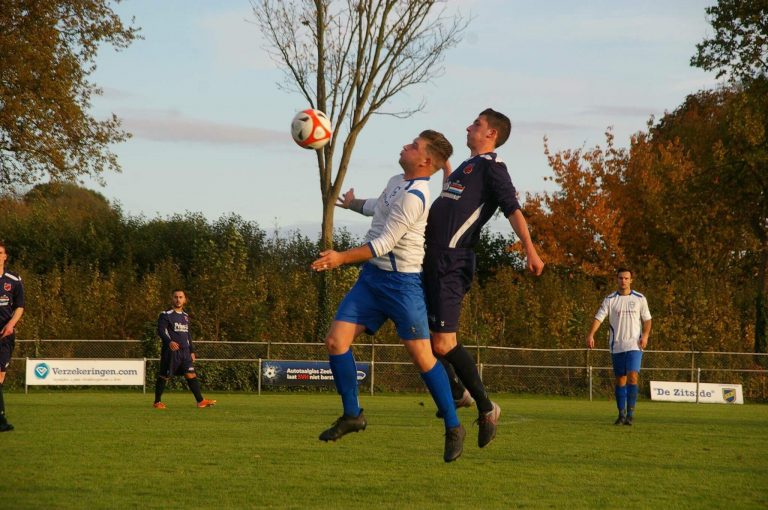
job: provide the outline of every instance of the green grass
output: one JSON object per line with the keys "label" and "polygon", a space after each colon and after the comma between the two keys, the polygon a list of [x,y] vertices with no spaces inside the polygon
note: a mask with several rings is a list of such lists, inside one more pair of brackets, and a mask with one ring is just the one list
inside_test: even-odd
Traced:
{"label": "green grass", "polygon": [[220,401],[215,408],[196,409],[190,393],[174,392],[166,395],[167,410],[153,410],[151,395],[123,392],[6,393],[7,412],[17,430],[0,435],[0,506],[11,509],[42,508],[449,508],[755,508],[768,506],[768,405],[730,406],[640,402],[634,427],[613,426],[613,402],[504,395],[494,396],[503,408],[497,439],[484,449],[477,449],[473,410],[459,411],[468,432],[464,455],[452,465],[442,462],[443,431],[428,395],[362,396],[369,423],[368,430],[325,445],[316,436],[340,414],[338,396],[329,394],[206,394]]}

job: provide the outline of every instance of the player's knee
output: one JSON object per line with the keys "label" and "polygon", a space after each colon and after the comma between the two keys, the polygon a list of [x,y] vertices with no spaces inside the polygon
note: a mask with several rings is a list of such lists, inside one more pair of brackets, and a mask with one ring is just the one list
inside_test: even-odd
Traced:
{"label": "player's knee", "polygon": [[444,338],[437,336],[432,336],[432,349],[436,355],[444,356],[456,346],[448,338]]}
{"label": "player's knee", "polygon": [[188,379],[192,379],[196,378],[196,374],[194,373],[187,373],[186,375],[185,373],[185,378]]}
{"label": "player's knee", "polygon": [[325,345],[329,353],[336,355],[340,354],[344,354],[344,352],[340,352],[344,347],[344,343],[338,338],[331,334],[329,334],[325,340]]}

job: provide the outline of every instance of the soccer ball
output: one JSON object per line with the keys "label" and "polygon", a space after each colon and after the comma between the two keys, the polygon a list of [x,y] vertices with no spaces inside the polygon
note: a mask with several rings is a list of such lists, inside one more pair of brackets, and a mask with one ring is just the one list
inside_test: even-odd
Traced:
{"label": "soccer ball", "polygon": [[306,109],[296,114],[291,123],[291,133],[294,140],[299,146],[308,149],[319,149],[325,145],[330,141],[331,133],[331,123],[327,116],[321,111],[314,109]]}

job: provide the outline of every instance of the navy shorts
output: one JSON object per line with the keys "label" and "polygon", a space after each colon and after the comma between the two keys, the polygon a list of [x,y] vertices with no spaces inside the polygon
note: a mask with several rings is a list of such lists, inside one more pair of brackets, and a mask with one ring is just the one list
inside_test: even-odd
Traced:
{"label": "navy shorts", "polygon": [[391,319],[395,324],[399,337],[403,340],[429,339],[429,328],[427,322],[422,275],[418,273],[404,273],[382,270],[369,263],[364,265],[358,280],[341,302],[334,319],[338,321],[342,321],[365,326],[367,334],[373,335],[387,319]]}
{"label": "navy shorts", "polygon": [[619,353],[612,354],[613,369],[615,377],[625,376],[630,372],[640,372],[643,351],[637,350],[632,350]]}
{"label": "navy shorts", "polygon": [[473,250],[460,248],[452,249],[432,249],[427,247],[424,260],[424,281],[426,294],[429,326],[432,331],[449,333],[456,332],[458,328],[462,302],[465,295],[470,289],[475,271],[475,255]]}
{"label": "navy shorts", "polygon": [[0,339],[0,372],[5,372],[10,364],[15,344],[15,334]]}
{"label": "navy shorts", "polygon": [[172,351],[169,349],[163,349],[161,356],[159,376],[168,377],[179,375],[184,375],[190,373],[195,375],[195,370],[191,356],[191,353],[187,350],[180,349],[176,351]]}

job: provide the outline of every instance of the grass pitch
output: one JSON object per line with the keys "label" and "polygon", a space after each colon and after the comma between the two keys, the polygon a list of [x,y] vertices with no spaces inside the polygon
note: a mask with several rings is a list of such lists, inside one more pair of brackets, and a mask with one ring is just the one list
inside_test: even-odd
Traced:
{"label": "grass pitch", "polygon": [[336,394],[205,394],[220,401],[216,407],[198,410],[190,393],[166,393],[166,411],[151,408],[152,396],[125,392],[37,392],[5,394],[8,415],[17,430],[0,435],[0,501],[5,509],[72,508],[526,508],[764,508],[768,506],[768,405],[734,406],[639,402],[634,427],[612,426],[615,410],[613,402],[503,395],[493,397],[503,407],[497,439],[482,451],[476,446],[475,410],[462,409],[459,414],[468,432],[463,456],[452,465],[442,462],[443,429],[428,395],[385,395],[361,398],[369,423],[367,430],[326,445],[316,438],[341,412]]}

